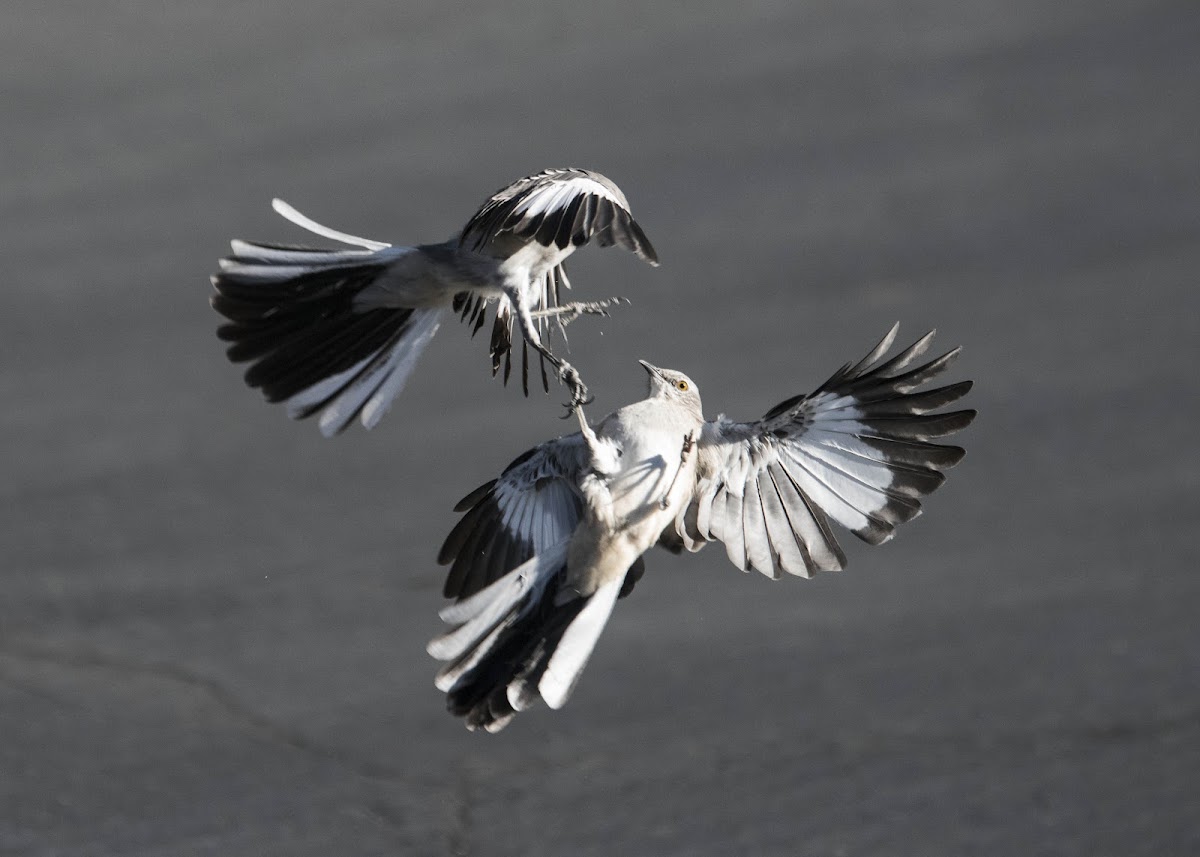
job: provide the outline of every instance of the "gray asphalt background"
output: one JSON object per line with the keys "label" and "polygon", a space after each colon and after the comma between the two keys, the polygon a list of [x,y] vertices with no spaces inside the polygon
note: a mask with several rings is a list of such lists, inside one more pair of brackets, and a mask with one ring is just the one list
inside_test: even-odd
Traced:
{"label": "gray asphalt background", "polygon": [[[1200,853],[1200,557],[1197,550],[1200,314],[1200,8],[1194,2],[856,1],[460,5],[445,2],[17,3],[1,11],[0,287],[0,493],[0,853],[7,855],[1192,855]],[[433,561],[456,500],[530,445],[564,430],[558,394],[526,400],[488,377],[485,342],[444,326],[408,390],[380,428],[327,441],[246,390],[215,338],[207,277],[230,237],[303,240],[268,208],[275,194],[339,229],[398,242],[447,238],[495,187],[551,164],[599,168],[623,187],[664,261],[656,271],[617,251],[580,252],[571,269],[581,296],[629,295],[635,307],[572,328],[572,353],[597,395],[594,416],[642,395],[641,357],[697,378],[709,413],[751,418],[862,353],[898,318],[908,339],[936,325],[940,344],[967,346],[954,376],[976,379],[968,456],[920,518],[882,549],[853,544],[847,573],[775,582],[733,570],[718,547],[693,557],[652,556],[649,574],[617,612],[568,708],[523,715],[501,736],[471,735],[446,714],[423,643],[437,632],[442,571]]]}

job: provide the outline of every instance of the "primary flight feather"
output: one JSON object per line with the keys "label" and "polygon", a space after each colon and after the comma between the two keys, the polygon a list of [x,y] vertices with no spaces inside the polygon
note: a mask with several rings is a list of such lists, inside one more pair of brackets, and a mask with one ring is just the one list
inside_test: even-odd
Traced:
{"label": "primary flight feather", "polygon": [[489,351],[494,375],[503,366],[506,382],[512,367],[512,340],[514,321],[523,336],[521,370],[523,387],[528,394],[529,346],[537,352],[543,387],[549,389],[543,358],[571,388],[573,401],[583,401],[588,393],[575,368],[551,351],[546,341],[547,324],[555,321],[560,328],[583,314],[606,314],[613,301],[561,303],[561,289],[569,286],[562,263],[577,247],[590,243],[621,246],[655,266],[658,254],[631,213],[623,192],[603,175],[586,169],[550,169],[521,179],[493,194],[455,237],[442,243],[403,247],[353,236],[318,224],[279,199],[272,204],[278,213],[314,234],[349,245],[354,249],[318,249],[235,240],[213,278],[212,306],[228,320],[217,330],[232,361],[250,363],[244,378],[273,402],[284,402],[294,419],[319,414],[319,427],[326,436],[342,431],[358,418],[369,429],[379,421],[401,389],[447,313],[455,312],[479,331],[490,303],[496,304]]}
{"label": "primary flight feather", "polygon": [[497,479],[483,485],[458,504],[464,515],[448,536],[437,559],[450,567],[444,594],[457,600],[441,613],[453,629],[429,643],[429,653],[446,663],[435,682],[448,696],[449,708],[473,729],[501,730],[517,713],[542,700],[555,709],[567,701],[618,598],[628,593],[644,571],[643,554],[656,544],[673,551],[697,551],[710,541],[721,541],[735,566],[775,578],[843,568],[846,559],[833,529],[834,523],[873,545],[889,540],[898,526],[921,513],[921,499],[944,483],[944,472],[964,457],[963,448],[934,442],[971,424],[974,410],[939,411],[969,392],[971,381],[922,389],[958,355],[958,348],[916,366],[932,340],[932,332],[888,360],[883,358],[895,339],[895,327],[864,359],[843,367],[813,392],[785,400],[756,421],[704,420],[696,384],[684,374],[643,363],[649,376],[648,397],[606,416],[592,429],[577,404],[581,432],[544,443],[515,460]]}

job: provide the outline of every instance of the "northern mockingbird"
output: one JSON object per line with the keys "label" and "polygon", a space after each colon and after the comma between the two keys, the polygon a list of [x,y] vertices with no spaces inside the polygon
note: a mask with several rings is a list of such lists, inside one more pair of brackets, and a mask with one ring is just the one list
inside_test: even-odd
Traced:
{"label": "northern mockingbird", "polygon": [[704,421],[697,386],[686,375],[642,362],[649,376],[648,398],[615,411],[591,429],[579,404],[575,406],[582,431],[541,444],[515,460],[500,476],[468,495],[455,510],[466,512],[447,538],[437,559],[451,566],[443,593],[458,600],[440,612],[452,629],[430,642],[428,653],[445,663],[435,682],[448,696],[448,709],[471,727],[497,731],[540,698],[556,710],[567,701],[617,600],[629,592],[645,570],[642,555],[657,543],[675,552],[698,550],[709,541],[723,541],[732,564],[776,578],[843,568],[846,558],[829,523],[833,521],[873,545],[890,540],[897,526],[921,513],[919,499],[943,484],[945,471],[965,455],[962,448],[930,442],[965,428],[976,416],[973,410],[929,413],[957,401],[972,387],[969,381],[919,391],[957,356],[959,348],[913,367],[933,338],[932,331],[890,359],[883,359],[898,332],[895,326],[862,361],[844,366],[814,392],[787,399],[754,422]]}
{"label": "northern mockingbird", "polygon": [[[622,190],[601,174],[581,169],[550,169],[514,182],[491,196],[454,239],[438,244],[399,247],[342,233],[316,223],[277,198],[272,205],[278,213],[307,230],[356,249],[323,250],[233,240],[231,256],[220,260],[211,305],[229,321],[217,330],[233,362],[251,362],[244,379],[273,402],[284,401],[293,419],[320,413],[319,427],[327,437],[343,430],[358,416],[366,428],[374,427],[403,386],[444,315],[452,310],[474,324],[473,334],[484,324],[487,303],[497,301],[490,346],[493,374],[504,364],[504,381],[510,376],[513,317],[523,334],[522,384],[528,395],[528,345],[554,366],[578,403],[588,395],[575,368],[551,352],[543,337],[548,321],[556,320],[560,330],[582,314],[605,314],[612,301],[560,304],[560,288],[569,286],[562,263],[581,244],[621,245],[652,265],[659,263],[653,247],[632,215]],[[543,387],[550,390],[544,364],[540,364]]]}

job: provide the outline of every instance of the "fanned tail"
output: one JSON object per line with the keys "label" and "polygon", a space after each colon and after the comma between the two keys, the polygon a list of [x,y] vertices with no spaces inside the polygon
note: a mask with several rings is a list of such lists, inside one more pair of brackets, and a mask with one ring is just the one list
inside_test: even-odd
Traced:
{"label": "fanned tail", "polygon": [[[227,353],[232,362],[251,362],[244,379],[250,386],[261,389],[269,402],[287,402],[290,417],[303,418],[321,412],[319,427],[326,436],[337,434],[360,416],[364,427],[373,427],[402,388],[419,355],[438,328],[440,311],[389,307],[357,308],[354,300],[394,260],[409,249],[376,244],[373,249],[333,250],[234,241],[231,256],[221,260],[212,281],[216,293],[210,298],[213,308],[230,321],[218,328],[218,337],[230,343]],[[352,238],[325,229],[327,237]]]}
{"label": "fanned tail", "polygon": [[594,648],[623,584],[621,579],[610,582],[588,597],[575,596],[557,585],[566,567],[567,543],[563,542],[531,559],[481,591],[442,610],[441,617],[455,628],[429,642],[428,651],[435,658],[448,662],[438,674],[435,685],[447,693],[450,713],[465,718],[467,728],[498,732],[518,713],[532,706],[540,697],[552,708],[560,708],[567,701]]}

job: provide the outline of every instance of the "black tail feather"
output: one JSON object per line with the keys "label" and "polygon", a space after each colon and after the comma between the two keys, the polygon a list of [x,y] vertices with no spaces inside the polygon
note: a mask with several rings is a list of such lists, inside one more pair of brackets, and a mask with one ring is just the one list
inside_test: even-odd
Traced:
{"label": "black tail feather", "polygon": [[384,308],[359,311],[354,308],[354,298],[379,275],[384,266],[378,263],[325,265],[288,277],[280,265],[279,279],[271,280],[269,263],[235,258],[212,278],[216,293],[211,300],[213,308],[230,321],[218,328],[218,337],[230,343],[226,353],[232,362],[251,362],[245,376],[247,384],[260,389],[270,402],[281,401],[367,359],[403,332],[413,311],[405,308]]}
{"label": "black tail feather", "polygon": [[447,707],[451,714],[465,718],[467,728],[494,731],[504,726],[516,713],[509,696],[509,685],[519,680],[527,705],[537,696],[536,688],[559,642],[571,623],[586,604],[586,599],[575,599],[563,605],[554,605],[552,597],[543,597],[526,616],[502,633],[486,656],[474,669],[467,673],[447,695]]}

